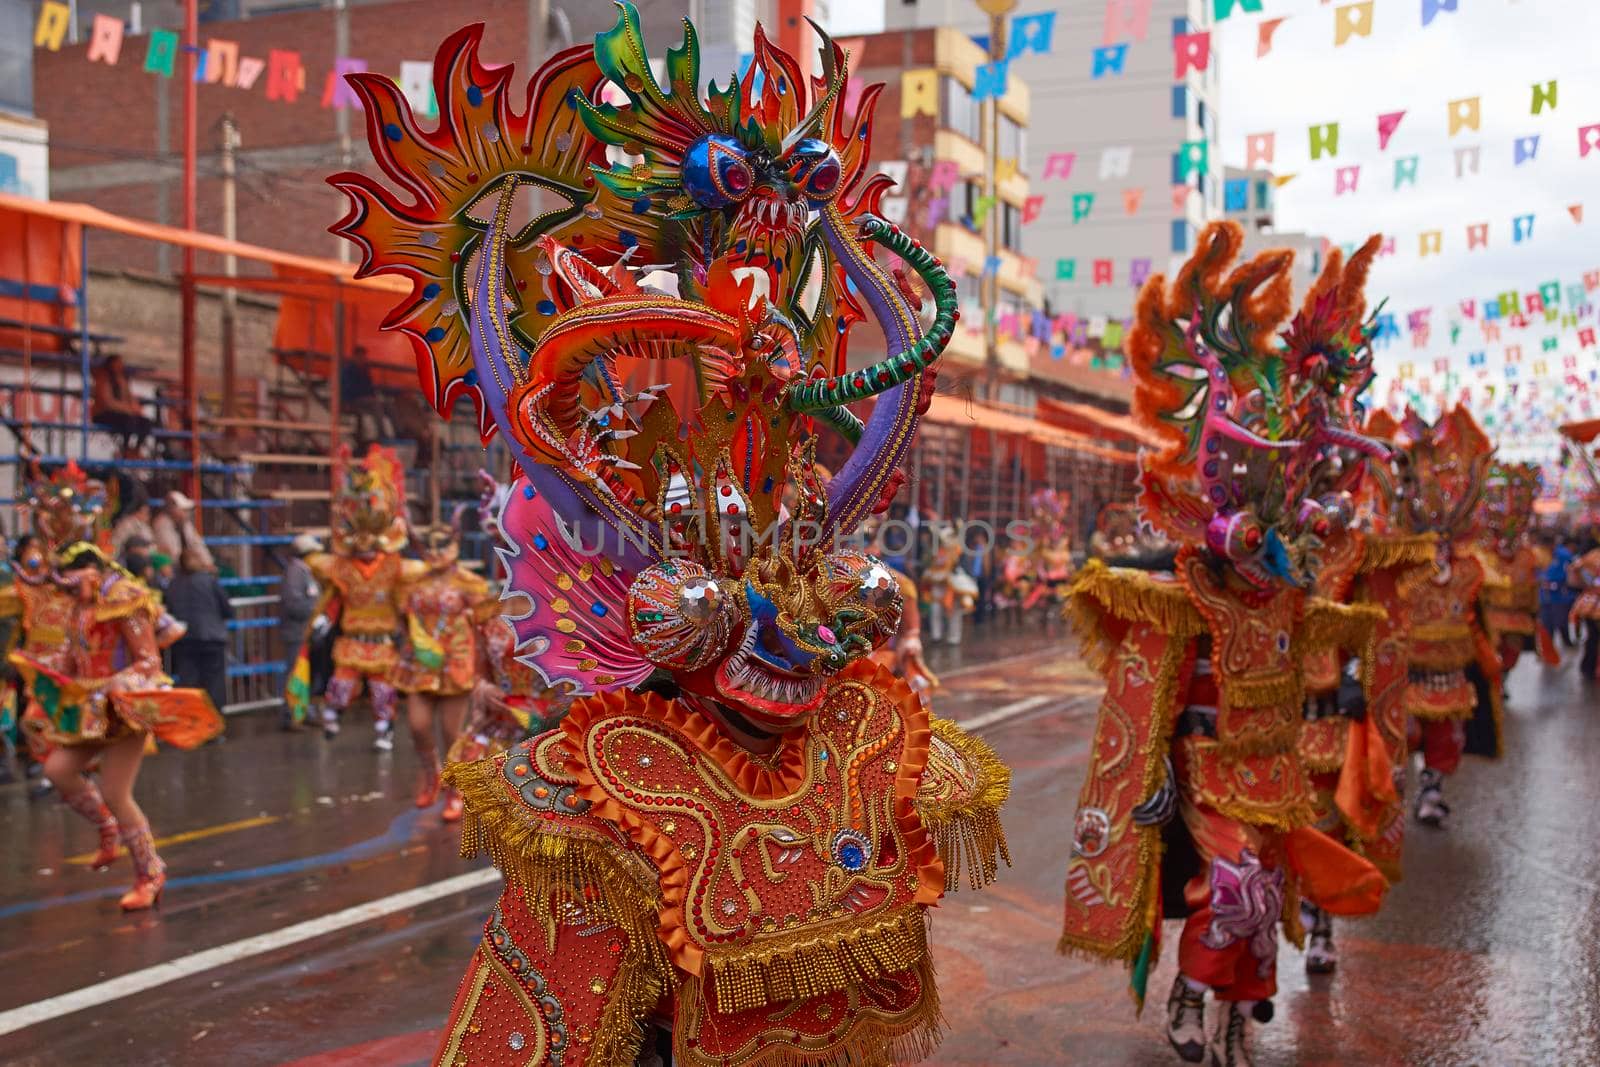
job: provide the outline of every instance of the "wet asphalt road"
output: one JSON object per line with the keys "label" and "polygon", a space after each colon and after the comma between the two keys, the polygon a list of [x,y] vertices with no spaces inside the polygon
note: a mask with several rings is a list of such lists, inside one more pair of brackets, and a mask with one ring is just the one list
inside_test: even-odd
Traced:
{"label": "wet asphalt road", "polygon": [[[1260,1064],[1600,1065],[1600,688],[1581,684],[1572,666],[1549,670],[1526,658],[1510,678],[1509,756],[1498,764],[1470,761],[1449,787],[1454,822],[1443,832],[1411,831],[1402,882],[1379,917],[1340,926],[1341,971],[1310,982],[1292,946],[1281,953],[1278,1020],[1260,1030]],[[229,741],[192,753],[164,753],[148,762],[138,791],[159,836],[180,838],[164,847],[172,878],[159,912],[128,918],[115,909],[129,871],[91,872],[80,861],[94,847],[91,829],[54,801],[30,802],[19,784],[0,788],[0,815],[8,840],[0,875],[0,1014],[152,967],[480,869],[456,856],[454,830],[410,805],[414,766],[404,740],[392,756],[372,755],[363,724],[334,741],[277,733],[269,716],[231,721]],[[1061,644],[1035,633],[980,640],[935,662],[947,679],[939,711],[980,727],[1017,774],[1006,817],[1016,866],[984,893],[958,892],[938,909],[933,928],[949,1034],[932,1063],[954,1065],[1175,1064],[1160,1032],[1160,1002],[1136,1021],[1120,970],[1056,956],[1062,872],[1099,686]],[[0,1036],[0,1064],[280,1064],[388,1067],[426,1062],[496,887],[489,883],[192,974]],[[1172,979],[1170,958],[1150,981],[1157,998]]]}

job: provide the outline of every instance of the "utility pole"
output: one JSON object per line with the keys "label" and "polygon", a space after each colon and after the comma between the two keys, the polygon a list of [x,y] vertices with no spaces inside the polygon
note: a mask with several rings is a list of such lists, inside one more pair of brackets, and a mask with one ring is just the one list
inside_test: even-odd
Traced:
{"label": "utility pole", "polygon": [[[336,107],[334,111],[340,159],[340,170],[352,169],[353,161],[349,108]],[[350,34],[348,0],[334,0],[335,22],[335,56],[337,60],[348,56],[350,48]],[[336,236],[337,256],[340,263],[348,263],[351,259],[351,242]]]}
{"label": "utility pole", "polygon": [[[188,495],[195,501],[195,522],[197,531],[202,530],[201,454],[198,421],[199,399],[196,363],[195,251],[191,245],[185,245],[182,256],[182,277],[180,281],[181,315],[182,385],[191,460]],[[197,140],[196,133],[197,112],[196,75],[199,59],[198,32],[198,0],[185,0],[183,112],[183,228],[191,233],[197,229],[196,188]]]}
{"label": "utility pole", "polygon": [[[997,323],[1000,285],[997,270],[987,270],[990,264],[996,263],[1000,246],[1000,226],[1004,211],[999,198],[999,97],[991,94],[984,102],[982,118],[985,166],[983,193],[989,206],[985,216],[984,232],[986,253],[985,269],[981,283],[981,301],[983,306],[987,400],[998,401],[1000,376]],[[1006,30],[1007,17],[1017,5],[1017,0],[977,0],[979,6],[989,17],[988,57],[991,63],[1003,61],[1007,53]]]}
{"label": "utility pole", "polygon": [[[240,146],[240,135],[231,111],[222,117],[220,151],[223,236],[230,242],[237,240],[236,187],[236,151]],[[236,352],[235,329],[237,298],[236,290],[231,284],[224,287],[221,297],[222,411],[224,419],[231,419],[236,414]],[[237,277],[237,258],[230,252],[223,258],[223,274],[230,279]],[[232,429],[230,425],[226,431],[231,437]]]}

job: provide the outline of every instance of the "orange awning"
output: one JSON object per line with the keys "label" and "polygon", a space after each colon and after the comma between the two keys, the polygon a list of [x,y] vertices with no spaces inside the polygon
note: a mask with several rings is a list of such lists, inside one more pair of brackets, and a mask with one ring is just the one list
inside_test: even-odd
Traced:
{"label": "orange awning", "polygon": [[1162,442],[1146,427],[1131,416],[1103,410],[1090,405],[1056,400],[1040,396],[1037,401],[1040,418],[1051,424],[1094,437],[1104,437],[1107,432],[1138,445],[1160,446]]}
{"label": "orange awning", "polygon": [[1588,444],[1600,435],[1600,419],[1592,419],[1579,422],[1564,424],[1559,427],[1559,431],[1562,435],[1579,444]]}
{"label": "orange awning", "polygon": [[1133,463],[1136,457],[1134,453],[1107,448],[1094,444],[1091,438],[1027,417],[1014,414],[967,399],[935,394],[926,416],[929,422],[972,429],[982,428],[1119,462]]}
{"label": "orange awning", "polygon": [[0,213],[11,212],[70,223],[222,255],[228,255],[273,266],[290,268],[315,276],[344,279],[343,284],[387,293],[406,292],[410,289],[402,280],[391,278],[354,279],[354,266],[334,260],[299,255],[227,239],[215,235],[118,216],[87,204],[64,201],[42,201],[0,192]]}
{"label": "orange awning", "polygon": [[26,345],[36,351],[62,351],[67,344],[59,332],[76,326],[76,303],[81,282],[81,229],[75,224],[19,211],[0,210],[0,318],[25,324],[30,327],[45,327],[50,332],[0,326],[0,346],[21,349]]}
{"label": "orange awning", "polygon": [[276,264],[274,278],[263,280],[263,289],[282,293],[273,345],[281,363],[322,378],[328,377],[336,345],[335,316],[342,306],[344,318],[342,349],[345,359],[353,359],[357,348],[364,349],[362,360],[375,386],[390,389],[415,389],[418,384],[416,352],[410,337],[400,332],[381,330],[381,324],[396,302],[394,293],[346,286],[295,268]]}

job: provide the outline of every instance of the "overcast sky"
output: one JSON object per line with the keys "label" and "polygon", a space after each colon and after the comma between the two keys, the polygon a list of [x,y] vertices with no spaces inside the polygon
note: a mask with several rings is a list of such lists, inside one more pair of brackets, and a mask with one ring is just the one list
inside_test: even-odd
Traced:
{"label": "overcast sky", "polygon": [[[1458,0],[1458,12],[1440,12],[1426,29],[1420,23],[1421,0],[1374,0],[1372,35],[1333,47],[1337,0],[1263,0],[1261,14],[1235,14],[1220,25],[1213,40],[1223,94],[1220,111],[1222,155],[1228,164],[1244,164],[1248,134],[1276,132],[1275,172],[1297,176],[1279,190],[1278,226],[1353,243],[1376,231],[1396,236],[1396,255],[1381,260],[1368,287],[1403,318],[1410,309],[1433,305],[1434,340],[1426,351],[1412,349],[1409,340],[1380,354],[1380,366],[1387,370],[1404,360],[1423,366],[1450,350],[1447,326],[1459,300],[1533,288],[1544,281],[1576,282],[1584,270],[1600,268],[1600,150],[1579,159],[1577,128],[1600,122],[1600,0]],[[861,4],[834,3],[836,33],[871,31],[882,15]],[[1308,126],[1339,121],[1339,155],[1310,162]],[[1479,97],[1480,129],[1446,134],[1450,101]],[[1533,84],[1558,80],[1557,107],[1531,114]],[[1455,177],[1455,148],[1480,145],[1480,173]],[[1378,149],[1377,115],[1402,110],[1406,113],[1385,151]],[[1419,156],[1417,184],[1394,189],[1395,158]],[[1356,193],[1334,196],[1336,169],[1357,164],[1361,169]],[[1256,56],[1259,23],[1284,16],[1267,57]],[[1443,253],[1419,259],[1418,233],[1443,230]],[[1514,167],[1515,139],[1538,134],[1537,157]],[[1489,247],[1466,251],[1467,225],[1489,222]],[[1513,244],[1513,216],[1535,214],[1533,239]],[[1584,202],[1586,222],[1574,223],[1566,208]],[[1019,14],[1048,8],[1034,0],[1022,0]],[[1531,349],[1548,330],[1525,330]],[[1454,352],[1466,353],[1471,335],[1464,333]],[[1575,348],[1570,331],[1563,335],[1563,349]]]}

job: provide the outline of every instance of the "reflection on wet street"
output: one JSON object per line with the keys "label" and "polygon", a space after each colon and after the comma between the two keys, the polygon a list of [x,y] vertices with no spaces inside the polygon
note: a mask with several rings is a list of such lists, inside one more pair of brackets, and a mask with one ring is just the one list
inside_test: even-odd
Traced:
{"label": "reflection on wet street", "polygon": [[[0,790],[8,843],[0,891],[0,1063],[389,1065],[426,1063],[498,882],[492,872],[456,857],[455,829],[410,806],[410,753],[372,754],[360,729],[329,743],[314,734],[279,734],[269,716],[231,721],[228,741],[194,753],[149,760],[139,795],[162,835],[171,878],[159,911],[127,918],[116,909],[127,871],[92,872],[93,831],[52,799],[30,801],[21,783]],[[1409,830],[1403,879],[1378,917],[1339,926],[1340,971],[1309,980],[1293,946],[1282,947],[1277,1021],[1258,1030],[1260,1064],[1600,1065],[1600,855],[1593,846],[1600,795],[1600,689],[1579,681],[1574,665],[1552,670],[1526,656],[1509,680],[1507,759],[1469,762],[1449,786],[1453,821],[1445,831]],[[938,710],[977,727],[1017,773],[1006,817],[1015,867],[981,895],[957,893],[935,910],[933,928],[948,1028],[937,1065],[1175,1064],[1161,1031],[1159,1002],[1137,1021],[1120,970],[1055,955],[1070,822],[1094,717],[1099,684],[1059,640],[1036,635],[977,642],[934,662],[947,683]],[[1171,953],[1150,984],[1163,991],[1172,977]]]}

